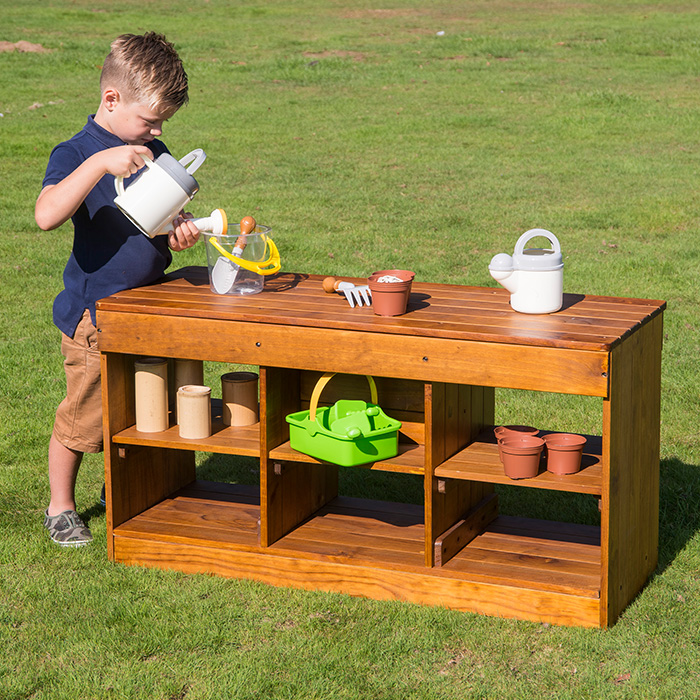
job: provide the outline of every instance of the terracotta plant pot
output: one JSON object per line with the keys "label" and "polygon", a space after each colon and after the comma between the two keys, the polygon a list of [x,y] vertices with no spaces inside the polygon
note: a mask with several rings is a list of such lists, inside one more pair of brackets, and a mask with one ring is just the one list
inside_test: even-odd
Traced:
{"label": "terracotta plant pot", "polygon": [[500,445],[505,475],[512,479],[530,478],[536,476],[539,471],[540,458],[544,447],[544,439],[529,435],[524,435],[520,437],[507,437],[502,440]]}
{"label": "terracotta plant pot", "polygon": [[545,436],[547,470],[552,473],[560,475],[574,474],[580,470],[583,448],[586,442],[586,438],[580,435],[564,433],[554,433]]}
{"label": "terracotta plant pot", "polygon": [[[375,314],[382,316],[394,316],[401,315],[406,312],[409,297],[414,273],[400,270],[384,270],[372,274],[368,279],[368,284],[372,294],[372,304]],[[404,280],[399,282],[383,282],[377,281],[387,274]]]}
{"label": "terracotta plant pot", "polygon": [[540,431],[536,428],[531,426],[517,425],[509,425],[507,426],[498,426],[494,428],[494,434],[497,440],[499,454],[499,458],[503,461],[501,446],[501,441],[507,437],[518,437],[524,435],[529,435],[536,436]]}
{"label": "terracotta plant pot", "polygon": [[403,281],[412,282],[415,277],[415,273],[407,270],[393,269],[387,269],[373,272],[368,279],[374,281],[381,277],[391,275],[399,278]]}
{"label": "terracotta plant pot", "polygon": [[497,439],[501,439],[505,437],[518,437],[524,435],[530,435],[535,436],[539,433],[539,429],[531,426],[519,425],[505,425],[503,426],[498,426],[494,428],[494,433]]}

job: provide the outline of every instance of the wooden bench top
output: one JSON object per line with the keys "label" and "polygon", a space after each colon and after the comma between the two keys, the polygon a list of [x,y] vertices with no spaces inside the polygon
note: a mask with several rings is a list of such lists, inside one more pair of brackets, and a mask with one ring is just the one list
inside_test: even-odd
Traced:
{"label": "wooden bench top", "polygon": [[[188,267],[172,272],[153,285],[121,292],[98,302],[97,311],[104,311],[271,324],[283,326],[324,328],[412,336],[418,336],[607,352],[624,338],[665,309],[665,301],[570,294],[565,294],[563,309],[555,314],[530,315],[512,311],[509,302],[510,294],[505,289],[441,284],[414,281],[407,313],[400,317],[386,318],[378,316],[367,306],[351,308],[342,294],[325,294],[322,288],[323,276],[294,273],[281,273],[267,279],[263,293],[247,296],[218,295],[210,291],[207,270],[203,267]],[[350,279],[358,284],[366,280]]]}

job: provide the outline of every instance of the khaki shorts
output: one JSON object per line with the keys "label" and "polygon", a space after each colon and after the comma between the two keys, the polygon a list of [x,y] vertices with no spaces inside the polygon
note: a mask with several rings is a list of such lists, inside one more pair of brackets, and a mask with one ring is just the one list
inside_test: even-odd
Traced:
{"label": "khaki shorts", "polygon": [[101,452],[103,448],[102,407],[101,393],[100,355],[97,349],[97,332],[91,321],[89,312],[86,309],[72,339],[62,334],[61,351],[65,358],[64,365],[67,384],[66,396],[57,409],[53,432],[56,439],[65,446],[76,451],[91,453]]}

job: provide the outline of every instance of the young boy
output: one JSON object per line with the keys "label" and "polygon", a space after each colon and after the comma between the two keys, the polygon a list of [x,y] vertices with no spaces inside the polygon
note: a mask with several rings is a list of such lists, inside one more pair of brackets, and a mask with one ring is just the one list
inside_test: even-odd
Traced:
{"label": "young boy", "polygon": [[120,290],[147,284],[162,276],[172,259],[170,250],[181,251],[195,244],[199,234],[183,213],[173,221],[174,231],[167,236],[146,237],[114,206],[115,176],[130,177],[145,165],[142,155],[153,158],[168,150],[156,137],[161,136],[163,124],[188,100],[187,75],[173,46],[162,36],[152,32],[141,35],[126,34],[116,38],[104,63],[100,80],[101,100],[97,111],[77,135],[53,148],[34,214],[40,229],[53,230],[71,218],[74,228],[73,249],[63,274],[64,288],[54,300],[53,321],[61,331],[67,387],[66,397],[58,407],[48,454],[51,497],[44,523],[53,541],[62,546],[82,546],[93,540],[89,529],[76,513],[75,482],[83,454],[102,451],[102,420],[99,354],[96,347],[95,302]]}

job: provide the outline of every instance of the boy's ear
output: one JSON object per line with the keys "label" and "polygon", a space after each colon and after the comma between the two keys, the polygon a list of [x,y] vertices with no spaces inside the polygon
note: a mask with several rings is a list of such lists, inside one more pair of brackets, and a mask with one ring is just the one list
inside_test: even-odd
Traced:
{"label": "boy's ear", "polygon": [[121,100],[120,92],[116,89],[107,87],[102,94],[102,102],[104,106],[107,110],[111,112],[118,104]]}

